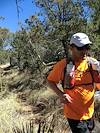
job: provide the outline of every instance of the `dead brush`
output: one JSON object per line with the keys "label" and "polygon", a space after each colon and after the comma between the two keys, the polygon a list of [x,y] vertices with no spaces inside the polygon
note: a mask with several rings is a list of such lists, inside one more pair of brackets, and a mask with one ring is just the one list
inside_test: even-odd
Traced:
{"label": "dead brush", "polygon": [[19,129],[19,128],[15,126],[13,129],[13,133],[54,133],[54,117],[52,117],[51,121],[49,121],[48,125],[46,121],[47,120],[36,120],[35,124],[33,121],[29,121],[31,122],[25,124],[25,126],[23,123],[21,127],[23,128]]}
{"label": "dead brush", "polygon": [[[59,121],[55,114],[52,114],[52,115],[46,118],[47,119],[39,120],[38,119],[34,122],[30,121],[30,122],[25,124],[24,126],[22,123],[22,129],[17,128],[19,127],[14,127],[13,129],[13,133],[59,133],[57,132],[62,133],[66,133],[68,130],[69,126],[64,123],[61,121]],[[58,122],[62,122],[63,124],[62,123],[63,128],[58,124],[60,123]],[[61,127],[61,129],[59,128]]]}

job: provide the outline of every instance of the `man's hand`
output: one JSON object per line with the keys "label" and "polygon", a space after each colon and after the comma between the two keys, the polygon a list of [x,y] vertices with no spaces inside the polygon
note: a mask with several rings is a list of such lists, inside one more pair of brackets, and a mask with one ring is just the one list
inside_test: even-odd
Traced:
{"label": "man's hand", "polygon": [[72,98],[67,94],[62,94],[64,95],[60,96],[60,99],[61,103],[68,104],[68,103],[72,103]]}
{"label": "man's hand", "polygon": [[48,81],[48,84],[50,88],[54,91],[55,91],[55,92],[59,97],[61,102],[65,104],[70,103],[72,103],[72,98],[67,94],[66,94],[60,90],[59,89],[55,83],[50,81]]}

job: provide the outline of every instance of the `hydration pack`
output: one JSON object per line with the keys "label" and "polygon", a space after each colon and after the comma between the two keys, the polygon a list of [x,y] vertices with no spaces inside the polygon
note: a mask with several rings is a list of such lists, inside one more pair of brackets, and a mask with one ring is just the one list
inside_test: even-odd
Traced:
{"label": "hydration pack", "polygon": [[[76,68],[74,62],[70,61],[66,66],[64,69],[64,77],[62,83],[62,87],[65,89],[72,89],[76,86],[75,74]],[[92,78],[92,81],[89,81],[91,82],[86,84],[86,83],[79,84],[80,85],[85,85],[94,84],[94,82],[100,83],[100,74],[99,76],[100,72],[100,62],[95,59],[91,57],[85,57],[86,59],[84,60],[86,60],[88,64],[89,72]],[[77,85],[78,86],[78,83]]]}

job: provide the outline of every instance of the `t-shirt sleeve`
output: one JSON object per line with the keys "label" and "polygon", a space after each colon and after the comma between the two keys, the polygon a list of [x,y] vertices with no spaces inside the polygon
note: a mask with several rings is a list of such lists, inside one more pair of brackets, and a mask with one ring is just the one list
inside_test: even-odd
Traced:
{"label": "t-shirt sleeve", "polygon": [[47,78],[48,80],[54,82],[55,83],[59,83],[59,81],[63,80],[63,78],[64,72],[63,74],[64,70],[64,69],[66,65],[66,59],[62,59],[62,60],[58,62],[58,63],[54,65],[53,69],[50,73]]}

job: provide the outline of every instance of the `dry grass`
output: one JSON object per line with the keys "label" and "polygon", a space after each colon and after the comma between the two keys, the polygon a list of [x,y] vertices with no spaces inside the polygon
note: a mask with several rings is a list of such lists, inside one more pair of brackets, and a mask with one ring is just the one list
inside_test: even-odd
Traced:
{"label": "dry grass", "polygon": [[[55,111],[55,109],[53,108],[55,101],[57,98],[57,96],[48,88],[47,90],[46,88],[38,89],[31,88],[31,89],[26,89],[29,87],[34,87],[29,85],[31,84],[26,84],[27,81],[29,81],[30,76],[25,74],[26,73],[20,73],[15,69],[9,69],[11,70],[4,71],[0,71],[0,77],[1,75],[0,81],[1,93],[4,94],[2,93],[6,91],[8,92],[7,95],[0,95],[2,96],[0,100],[0,133],[13,133],[12,129],[15,127],[19,128],[21,132],[22,126],[22,125],[26,126],[24,125],[29,122],[31,120],[35,122],[34,128],[35,132],[38,130],[39,122],[42,120],[47,120],[45,124],[47,125],[47,128],[49,128],[51,124],[50,123],[52,117]],[[21,87],[24,88],[22,92],[19,91]],[[27,105],[27,103],[31,103],[31,105]],[[23,100],[23,99],[25,99],[24,103]],[[17,92],[15,93],[11,93],[13,92]],[[17,91],[12,91],[15,90]],[[29,91],[31,90],[31,92]],[[9,92],[10,90],[11,92]],[[48,112],[45,112],[46,111]]]}
{"label": "dry grass", "polygon": [[16,101],[16,95],[12,94],[10,94],[7,98],[0,100],[0,133],[7,133],[5,132],[10,133],[12,133],[12,127],[16,125],[19,127],[20,127],[20,123],[24,121],[25,123],[27,120],[27,116],[23,116],[17,111],[21,110],[19,109],[22,108],[20,104]]}
{"label": "dry grass", "polygon": [[[22,126],[29,122],[30,120],[35,122],[34,126],[34,130],[37,131],[38,129],[39,124],[44,121],[45,123],[45,131],[46,129],[45,133],[50,130],[54,130],[52,128],[56,129],[55,130],[55,133],[58,131],[60,132],[58,133],[62,133],[63,130],[67,130],[65,126],[65,122],[66,122],[61,112],[62,112],[62,108],[56,109],[57,110],[53,110],[51,111],[50,109],[48,113],[43,115],[42,117],[42,115],[38,113],[34,114],[33,115],[31,106],[28,106],[21,103],[17,102],[17,99],[16,94],[12,94],[14,93],[10,94],[7,98],[1,100],[0,103],[0,133],[13,133],[12,129],[16,127],[20,129],[20,133],[21,133]],[[43,127],[41,127],[41,130],[43,130]],[[36,133],[38,132],[33,132]],[[43,124],[42,126],[44,126]],[[40,109],[40,106],[39,107]]]}

